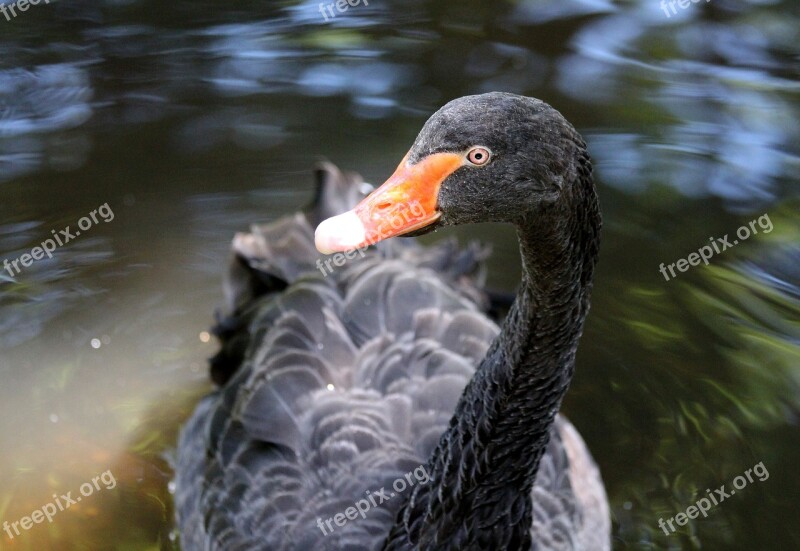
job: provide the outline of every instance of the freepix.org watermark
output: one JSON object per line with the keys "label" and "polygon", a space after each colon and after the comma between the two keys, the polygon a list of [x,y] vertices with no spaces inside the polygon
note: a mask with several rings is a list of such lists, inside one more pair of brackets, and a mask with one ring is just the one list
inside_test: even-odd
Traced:
{"label": "freepix.org watermark", "polygon": [[323,16],[325,21],[329,21],[329,19],[333,19],[337,16],[334,10],[334,7],[339,14],[346,12],[351,7],[355,7],[361,4],[362,1],[365,6],[370,5],[368,0],[336,0],[335,2],[331,2],[327,5],[322,3],[319,4],[319,11]]}
{"label": "freepix.org watermark", "polygon": [[[699,265],[701,261],[707,266],[713,256],[733,247],[749,237],[758,233],[756,221],[765,234],[770,233],[773,229],[773,225],[768,214],[764,214],[757,219],[750,221],[748,225],[741,226],[736,232],[738,239],[734,239],[731,244],[728,234],[721,238],[708,238],[712,245],[706,245],[702,247],[695,253],[689,254],[687,258],[683,258],[668,265],[661,263],[659,269],[666,281],[676,277],[675,268],[680,272],[686,272],[690,266],[695,266]],[[668,269],[671,278],[667,273]]]}
{"label": "freepix.org watermark", "polygon": [[57,248],[65,245],[81,235],[81,231],[87,231],[94,225],[99,224],[100,219],[107,223],[113,221],[114,213],[107,202],[78,221],[78,230],[71,230],[70,226],[58,231],[51,229],[52,238],[43,241],[39,246],[35,247],[28,253],[23,254],[15,260],[3,259],[3,268],[12,277],[19,274],[23,268],[30,267],[34,261],[41,260],[46,256],[50,259]]}
{"label": "freepix.org watermark", "polygon": [[[673,522],[680,526],[686,525],[690,519],[696,519],[701,513],[704,518],[708,516],[708,511],[714,506],[718,505],[735,494],[737,490],[741,490],[754,481],[753,474],[762,482],[769,478],[769,474],[762,461],[749,469],[742,475],[736,476],[732,482],[733,488],[728,490],[724,484],[712,492],[709,488],[706,490],[708,497],[704,497],[700,499],[693,505],[688,507],[685,512],[682,512],[666,520],[660,518],[658,522],[660,528],[664,531],[665,535],[676,532],[676,528],[673,524]],[[668,525],[670,531],[666,530]]]}
{"label": "freepix.org watermark", "polygon": [[79,487],[80,496],[72,497],[72,491],[62,495],[53,494],[53,501],[34,511],[28,516],[23,517],[17,521],[9,523],[8,521],[3,521],[3,529],[11,540],[22,534],[20,528],[25,531],[29,530],[36,524],[44,523],[45,518],[50,524],[58,512],[62,512],[81,501],[83,497],[90,497],[94,492],[102,489],[99,483],[102,482],[106,490],[113,490],[117,484],[113,473],[109,470],[92,478],[91,482],[84,483]]}
{"label": "freepix.org watermark", "polygon": [[[661,0],[660,6],[668,18],[671,17],[670,11],[668,9],[668,5],[670,9],[671,7],[672,14],[677,15],[676,4],[682,9],[687,9],[691,4],[700,2],[700,0]],[[710,2],[710,0],[705,0],[706,3]]]}
{"label": "freepix.org watermark", "polygon": [[366,491],[367,498],[356,501],[352,507],[348,507],[343,513],[338,513],[323,522],[321,518],[317,518],[317,525],[322,532],[326,536],[335,531],[333,524],[339,527],[344,527],[349,520],[355,520],[360,516],[365,519],[368,511],[376,507],[380,507],[384,502],[388,501],[397,495],[412,487],[418,482],[423,485],[429,481],[430,477],[425,467],[421,465],[401,478],[396,479],[392,485],[393,492],[383,487],[375,492]]}
{"label": "freepix.org watermark", "polygon": [[[11,17],[16,18],[17,16],[16,10],[23,12],[27,11],[31,5],[38,5],[42,0],[17,0],[16,2],[5,4],[6,3],[0,4],[0,11],[5,17],[7,21],[11,21]],[[49,0],[44,0],[44,4],[49,4]]]}
{"label": "freepix.org watermark", "polygon": [[[317,259],[316,266],[326,278],[334,269],[331,264],[337,267],[341,267],[349,260],[354,258],[359,255],[363,258],[368,247],[384,239],[388,236],[383,229],[376,231],[371,231],[363,245],[357,248],[349,250],[343,253],[337,253],[327,260]],[[389,221],[389,226],[396,230],[400,228],[411,220],[424,216],[425,212],[419,201],[415,200],[409,203]]]}

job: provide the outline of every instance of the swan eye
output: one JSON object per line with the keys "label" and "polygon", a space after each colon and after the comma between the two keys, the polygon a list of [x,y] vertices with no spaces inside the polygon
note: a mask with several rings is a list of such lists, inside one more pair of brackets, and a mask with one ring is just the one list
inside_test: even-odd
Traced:
{"label": "swan eye", "polygon": [[487,164],[491,158],[491,153],[488,149],[481,147],[475,147],[468,152],[466,157],[469,163],[475,166],[483,166]]}

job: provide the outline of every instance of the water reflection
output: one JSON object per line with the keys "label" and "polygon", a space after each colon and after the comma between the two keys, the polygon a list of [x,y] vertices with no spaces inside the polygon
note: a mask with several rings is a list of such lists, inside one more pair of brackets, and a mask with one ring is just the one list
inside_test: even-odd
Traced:
{"label": "water reflection", "polygon": [[[725,512],[707,517],[665,541],[656,523],[659,518],[671,518],[704,495],[706,488],[717,488],[761,460],[792,487],[800,481],[783,454],[775,448],[775,435],[795,433],[800,419],[800,369],[800,330],[794,320],[800,319],[800,273],[797,261],[800,226],[795,205],[770,213],[776,229],[714,258],[710,266],[700,266],[666,284],[654,268],[650,276],[621,277],[612,286],[618,293],[596,294],[593,314],[601,332],[585,354],[599,353],[603,358],[582,365],[593,372],[592,382],[578,383],[578,390],[567,398],[570,404],[584,400],[604,402],[604,415],[624,428],[602,441],[608,452],[627,450],[604,474],[622,480],[612,500],[627,506],[616,509],[620,538],[647,548],[759,548],[773,543],[778,549],[781,539],[742,519],[760,519],[774,514],[775,490],[761,484],[724,505]],[[659,236],[671,243],[658,250],[658,259],[672,248],[687,251],[678,232]],[[636,233],[637,229],[612,227],[611,232]],[[609,389],[597,390],[598,380]],[[714,231],[690,233],[703,236]],[[650,257],[642,262],[655,266]]]}
{"label": "water reflection", "polygon": [[84,134],[73,134],[66,140],[64,131],[80,127],[92,116],[92,90],[86,69],[73,64],[37,65],[30,70],[19,68],[0,71],[0,181],[16,178],[45,167],[65,170],[78,167],[85,161],[89,145]]}
{"label": "water reflection", "polygon": [[[712,195],[727,199],[731,207],[757,209],[772,202],[798,162],[794,146],[800,138],[796,124],[800,86],[795,79],[783,78],[784,66],[770,50],[775,47],[766,34],[785,14],[772,10],[757,10],[764,27],[755,27],[750,20],[757,15],[747,11],[747,23],[734,18],[725,25],[700,21],[673,29],[666,18],[641,17],[644,5],[591,22],[572,39],[577,53],[566,56],[559,65],[558,85],[561,92],[578,100],[602,104],[612,103],[615,97],[626,96],[626,90],[646,89],[647,93],[630,98],[636,108],[617,113],[627,119],[622,124],[642,130],[638,134],[611,132],[593,136],[592,143],[598,149],[599,167],[609,183],[637,193],[649,184],[666,183],[692,197]],[[687,10],[693,19],[701,16],[701,9]]]}

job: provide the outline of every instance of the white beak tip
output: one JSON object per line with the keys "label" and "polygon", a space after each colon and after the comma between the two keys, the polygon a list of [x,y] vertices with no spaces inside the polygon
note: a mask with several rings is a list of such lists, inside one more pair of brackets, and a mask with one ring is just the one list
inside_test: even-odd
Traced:
{"label": "white beak tip", "polygon": [[350,211],[343,214],[329,218],[320,223],[315,232],[315,246],[319,252],[326,255],[358,248],[366,239],[366,231],[362,222],[354,212]]}

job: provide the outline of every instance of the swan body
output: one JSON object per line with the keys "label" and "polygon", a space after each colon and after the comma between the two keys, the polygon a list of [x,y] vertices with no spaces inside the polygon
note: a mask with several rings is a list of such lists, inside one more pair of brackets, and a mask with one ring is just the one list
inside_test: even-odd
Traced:
{"label": "swan body", "polygon": [[[397,172],[406,171],[364,200],[362,179],[326,163],[317,168],[317,195],[310,209],[235,236],[226,287],[226,314],[215,329],[223,348],[212,361],[212,376],[220,387],[200,402],[181,434],[176,467],[176,506],[183,550],[299,550],[462,549],[609,550],[609,510],[599,471],[575,428],[556,411],[571,376],[575,349],[588,302],[584,287],[590,287],[595,249],[593,205],[589,205],[588,240],[574,239],[564,248],[553,238],[553,251],[566,251],[575,265],[541,289],[526,280],[502,330],[487,314],[488,301],[481,288],[486,251],[474,244],[461,250],[450,241],[426,249],[409,240],[390,240],[354,255],[333,270],[321,269],[316,248],[353,247],[324,234],[323,221],[349,212],[370,220],[353,205],[399,193],[397,186],[419,176],[405,174],[436,153],[458,112],[445,108],[430,121]],[[436,206],[422,204],[431,221],[405,220],[415,231],[473,216],[473,209],[448,209],[448,186],[472,185],[458,179],[458,160],[448,152],[448,171],[438,182]],[[478,95],[480,111],[497,103],[528,108],[529,99],[507,94]],[[514,220],[526,256],[525,217]],[[541,266],[528,259],[524,277],[533,280]],[[559,353],[541,362],[538,341]],[[513,368],[530,369],[534,376],[516,375]],[[551,116],[550,107],[540,102],[533,106]],[[542,323],[526,313],[540,308]],[[559,166],[539,166],[539,171],[558,171]],[[508,392],[499,406],[491,400]],[[544,298],[568,293],[553,303]],[[421,173],[427,179],[437,166]],[[495,143],[491,154],[503,154]]]}

